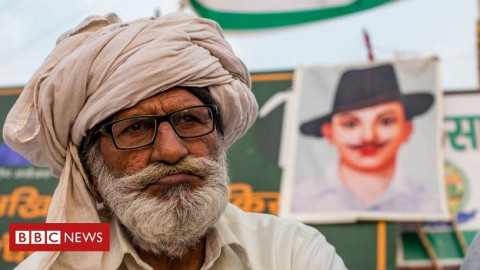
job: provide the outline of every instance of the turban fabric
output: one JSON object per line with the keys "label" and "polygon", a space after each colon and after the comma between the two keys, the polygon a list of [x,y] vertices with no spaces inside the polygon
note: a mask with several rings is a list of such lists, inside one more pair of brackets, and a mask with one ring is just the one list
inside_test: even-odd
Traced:
{"label": "turban fabric", "polygon": [[[25,87],[6,119],[3,131],[3,137],[8,145],[38,166],[49,167],[53,175],[61,178],[54,193],[46,222],[100,222],[93,199],[86,187],[87,179],[78,155],[78,148],[87,130],[120,110],[131,107],[144,99],[176,86],[208,87],[219,107],[223,119],[225,143],[228,147],[244,134],[256,119],[258,106],[252,93],[249,73],[244,64],[233,53],[216,22],[184,14],[173,14],[158,18],[146,18],[124,23],[114,13],[103,16],[93,16],[86,19],[76,28],[63,34],[58,40],[55,48]],[[45,270],[55,261],[78,266],[78,258],[83,256],[81,263],[85,269],[99,269],[102,252],[84,252],[80,254],[49,252],[38,258]]]}

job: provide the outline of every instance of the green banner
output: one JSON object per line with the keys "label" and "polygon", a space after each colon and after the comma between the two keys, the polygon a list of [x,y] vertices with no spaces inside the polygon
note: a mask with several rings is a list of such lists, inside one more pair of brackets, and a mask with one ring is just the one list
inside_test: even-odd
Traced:
{"label": "green banner", "polygon": [[370,9],[386,3],[394,1],[395,0],[358,0],[346,5],[327,8],[273,12],[238,12],[217,10],[206,6],[201,0],[189,0],[192,6],[200,16],[217,21],[221,25],[223,29],[238,30],[245,29],[256,29],[277,27],[286,26],[322,20],[350,14]]}

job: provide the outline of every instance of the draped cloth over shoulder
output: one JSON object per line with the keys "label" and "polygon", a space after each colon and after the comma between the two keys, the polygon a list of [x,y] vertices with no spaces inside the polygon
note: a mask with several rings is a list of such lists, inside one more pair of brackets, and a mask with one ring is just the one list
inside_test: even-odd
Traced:
{"label": "draped cloth over shoulder", "polygon": [[[52,199],[46,222],[100,222],[95,206],[95,202],[86,187],[87,180],[78,156],[77,149],[87,130],[118,111],[132,106],[144,99],[176,86],[208,86],[221,110],[224,126],[225,143],[228,147],[244,134],[256,118],[258,106],[252,93],[249,73],[244,64],[234,55],[219,26],[213,21],[182,14],[173,14],[158,18],[146,18],[123,24],[116,14],[108,14],[102,17],[93,16],[86,19],[76,28],[63,34],[58,40],[55,48],[29,82],[8,115],[3,130],[3,136],[8,145],[23,155],[36,165],[49,167],[53,175],[61,178]],[[46,252],[37,258],[40,269],[46,269],[53,264],[66,266],[73,265],[87,269],[99,269],[102,257],[102,252],[84,252],[70,253]]]}

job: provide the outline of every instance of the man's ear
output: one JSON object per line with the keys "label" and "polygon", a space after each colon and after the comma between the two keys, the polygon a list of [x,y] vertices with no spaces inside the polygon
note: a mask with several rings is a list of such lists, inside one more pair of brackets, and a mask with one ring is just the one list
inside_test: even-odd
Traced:
{"label": "man's ear", "polygon": [[409,138],[413,132],[413,122],[410,120],[406,120],[405,124],[404,137],[403,141],[406,142],[410,139]]}
{"label": "man's ear", "polygon": [[331,122],[325,122],[320,126],[320,130],[324,137],[331,143],[332,143],[332,127],[330,123]]}

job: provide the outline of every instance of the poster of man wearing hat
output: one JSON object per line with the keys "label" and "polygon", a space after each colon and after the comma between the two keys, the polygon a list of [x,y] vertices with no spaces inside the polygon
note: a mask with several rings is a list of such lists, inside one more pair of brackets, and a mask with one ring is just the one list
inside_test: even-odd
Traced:
{"label": "poster of man wearing hat", "polygon": [[438,59],[429,58],[370,64],[327,67],[300,67],[295,71],[293,107],[291,122],[296,130],[290,131],[289,160],[286,164],[282,181],[281,215],[305,221],[323,223],[364,219],[374,219],[404,221],[443,220],[448,219],[446,193],[443,182],[441,144],[441,108],[442,104],[438,73]]}

